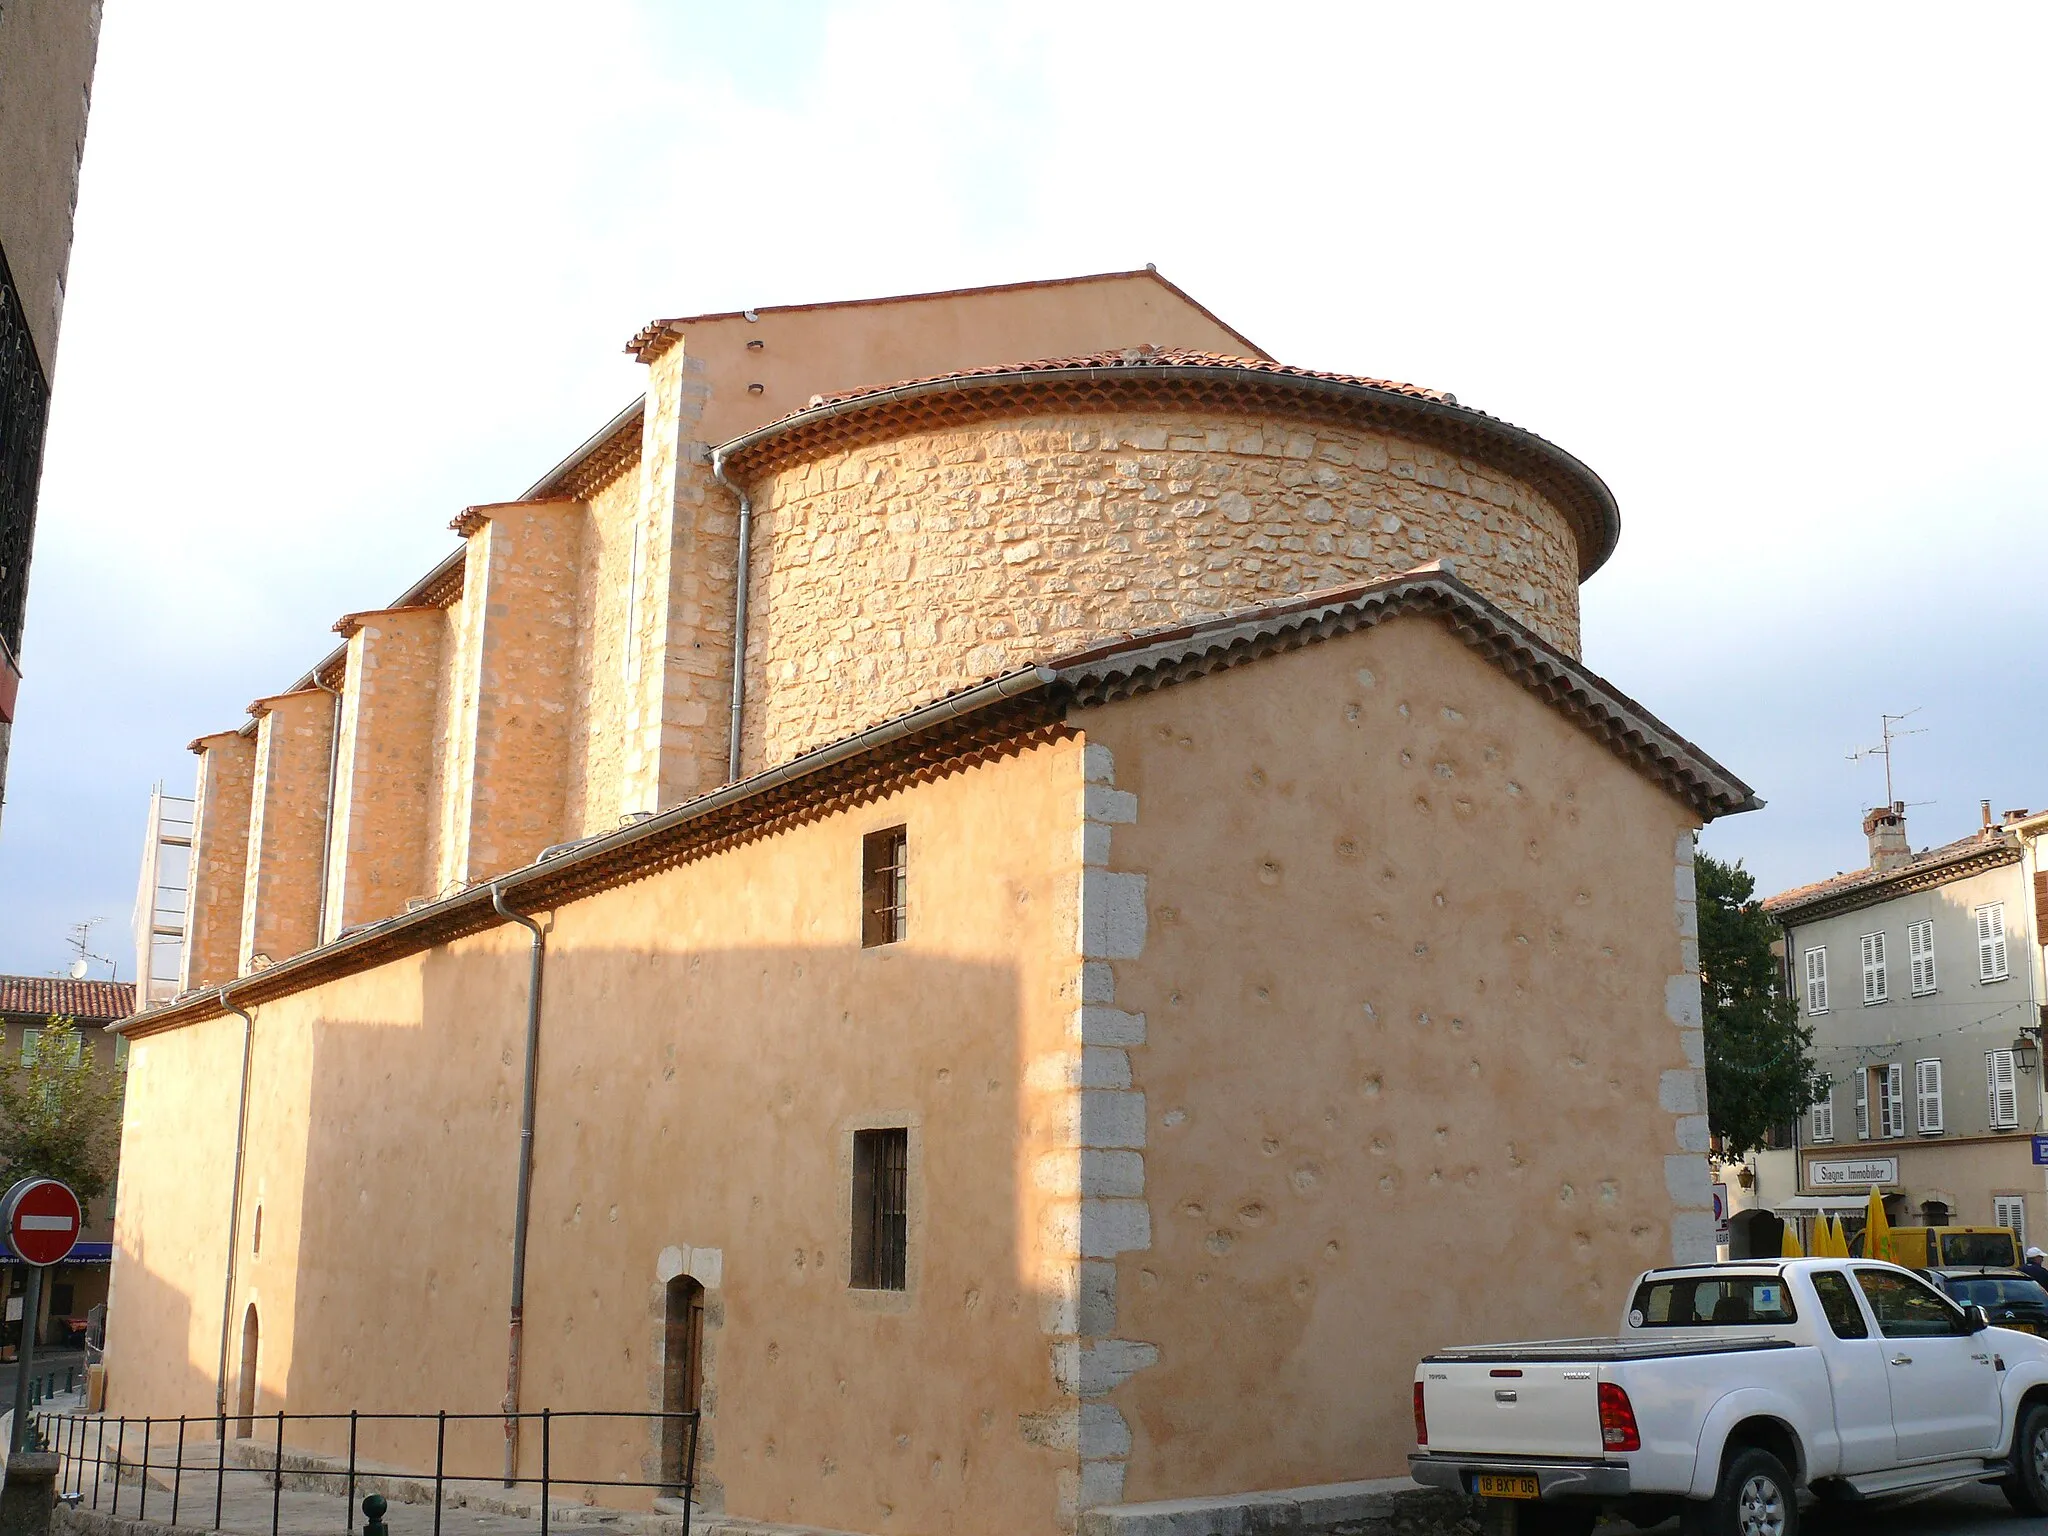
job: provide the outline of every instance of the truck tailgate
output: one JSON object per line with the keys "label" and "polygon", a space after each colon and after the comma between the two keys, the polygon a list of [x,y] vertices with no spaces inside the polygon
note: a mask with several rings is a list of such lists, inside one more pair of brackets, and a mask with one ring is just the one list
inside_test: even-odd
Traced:
{"label": "truck tailgate", "polygon": [[1429,1448],[1433,1452],[1478,1452],[1507,1455],[1597,1457],[1603,1455],[1596,1368],[1587,1362],[1492,1362],[1431,1359],[1422,1368]]}

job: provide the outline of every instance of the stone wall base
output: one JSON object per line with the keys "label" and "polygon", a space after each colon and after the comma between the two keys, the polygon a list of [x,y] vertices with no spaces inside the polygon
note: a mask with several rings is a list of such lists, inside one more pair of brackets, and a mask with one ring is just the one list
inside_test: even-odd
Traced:
{"label": "stone wall base", "polygon": [[1212,1497],[1099,1507],[1082,1514],[1078,1536],[1472,1536],[1483,1529],[1470,1501],[1451,1491],[1421,1488],[1408,1478],[1402,1477]]}

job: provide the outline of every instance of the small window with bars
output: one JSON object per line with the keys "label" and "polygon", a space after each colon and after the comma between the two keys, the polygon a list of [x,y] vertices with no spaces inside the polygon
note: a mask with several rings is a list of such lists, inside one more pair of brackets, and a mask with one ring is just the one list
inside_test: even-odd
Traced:
{"label": "small window with bars", "polygon": [[851,1216],[851,1285],[854,1289],[903,1291],[907,1285],[908,1130],[903,1127],[856,1131],[854,1135]]}
{"label": "small window with bars", "polygon": [[905,937],[907,908],[907,830],[901,826],[866,835],[863,844],[863,880],[862,947],[874,947],[898,942]]}

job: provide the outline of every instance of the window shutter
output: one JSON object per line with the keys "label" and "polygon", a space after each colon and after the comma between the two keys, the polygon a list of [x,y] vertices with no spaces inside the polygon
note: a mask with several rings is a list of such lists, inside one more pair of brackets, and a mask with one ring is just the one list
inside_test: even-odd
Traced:
{"label": "window shutter", "polygon": [[1904,1135],[1905,1121],[1902,1063],[1894,1063],[1883,1068],[1880,1083],[1881,1133],[1885,1138],[1895,1138]]}
{"label": "window shutter", "polygon": [[1816,1014],[1828,1012],[1826,951],[1823,947],[1805,950],[1805,958],[1808,1012]]}
{"label": "window shutter", "polygon": [[1877,933],[1862,936],[1860,941],[1862,966],[1863,1000],[1865,1004],[1881,1003],[1889,999],[1885,960],[1884,934]]}
{"label": "window shutter", "polygon": [[1817,1143],[1832,1142],[1834,1138],[1831,1095],[1821,1099],[1812,1106],[1811,1129],[1812,1140]]}
{"label": "window shutter", "polygon": [[1856,1139],[1867,1140],[1870,1136],[1868,1093],[1868,1069],[1858,1069],[1856,1076],[1854,1106]]}
{"label": "window shutter", "polygon": [[2003,980],[2008,976],[2003,903],[1994,903],[1975,909],[1979,957],[1979,981]]}
{"label": "window shutter", "polygon": [[38,1028],[28,1028],[23,1031],[20,1057],[21,1063],[25,1066],[32,1064],[37,1057],[42,1030]]}
{"label": "window shutter", "polygon": [[1919,1060],[1915,1065],[1918,1128],[1922,1134],[1937,1134],[1944,1130],[1942,1095],[1942,1062],[1938,1059]]}
{"label": "window shutter", "polygon": [[2012,1128],[2018,1124],[2018,1105],[2013,1052],[2009,1049],[1987,1052],[1987,1084],[1991,1125],[1995,1128]]}
{"label": "window shutter", "polygon": [[1910,985],[1914,995],[1924,995],[1936,991],[1936,978],[1932,921],[1924,921],[1910,925],[1908,929],[1909,949]]}
{"label": "window shutter", "polygon": [[2012,1229],[2023,1251],[2027,1242],[2025,1223],[2024,1198],[2020,1196],[1994,1196],[1994,1224]]}

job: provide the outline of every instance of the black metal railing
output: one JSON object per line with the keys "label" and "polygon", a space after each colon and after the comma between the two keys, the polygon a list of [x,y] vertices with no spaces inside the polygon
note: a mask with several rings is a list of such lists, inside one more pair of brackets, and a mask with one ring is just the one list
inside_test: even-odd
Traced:
{"label": "black metal railing", "polygon": [[[537,1489],[539,1532],[549,1536],[551,1497],[557,1488],[660,1490],[680,1499],[683,1536],[690,1532],[700,1420],[698,1412],[576,1410],[527,1412],[417,1413],[275,1413],[239,1418],[236,1438],[222,1437],[223,1422],[214,1415],[140,1418],[53,1410],[34,1414],[31,1427],[41,1448],[59,1456],[58,1496],[80,1505],[122,1516],[124,1489],[133,1497],[124,1514],[138,1522],[150,1518],[151,1473],[162,1475],[155,1494],[170,1499],[164,1524],[179,1525],[190,1477],[212,1504],[210,1529],[222,1531],[227,1481],[232,1475],[261,1479],[270,1491],[269,1536],[279,1536],[287,1480],[343,1483],[342,1530],[353,1531],[358,1485],[431,1487],[434,1536],[439,1536],[450,1486],[506,1488],[499,1473],[459,1468],[450,1461],[449,1427],[475,1446],[487,1437],[462,1434],[471,1426],[490,1426],[489,1444],[503,1445],[503,1435],[537,1424],[539,1433],[539,1478],[515,1486]],[[563,1450],[587,1458],[596,1453],[579,1430],[595,1423],[637,1420],[648,1431],[649,1453],[663,1460],[680,1434],[680,1475],[653,1479],[573,1475],[591,1468],[573,1465],[567,1475],[555,1466]],[[410,1437],[432,1434],[432,1467],[359,1458],[366,1432],[385,1448]],[[287,1424],[308,1426],[318,1442],[347,1436],[346,1455],[286,1443]],[[247,1446],[248,1465],[229,1464],[230,1451],[238,1444]],[[476,1496],[457,1488],[458,1504],[472,1504]]]}

